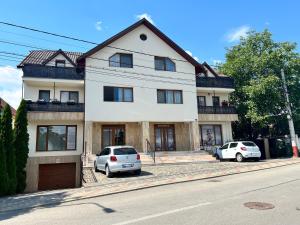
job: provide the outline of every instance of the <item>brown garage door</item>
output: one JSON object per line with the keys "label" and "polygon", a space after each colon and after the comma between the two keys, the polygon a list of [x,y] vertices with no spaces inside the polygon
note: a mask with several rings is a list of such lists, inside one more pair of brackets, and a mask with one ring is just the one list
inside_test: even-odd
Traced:
{"label": "brown garage door", "polygon": [[74,188],[75,186],[76,172],[76,163],[62,163],[58,164],[40,164],[39,167],[39,176],[38,189],[41,190],[61,189],[64,188]]}

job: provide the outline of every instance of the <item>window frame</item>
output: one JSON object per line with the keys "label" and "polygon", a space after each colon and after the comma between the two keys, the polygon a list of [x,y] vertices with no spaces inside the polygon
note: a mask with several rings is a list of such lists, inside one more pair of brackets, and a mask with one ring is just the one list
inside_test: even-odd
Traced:
{"label": "window frame", "polygon": [[79,91],[71,91],[61,90],[60,93],[60,100],[62,103],[62,94],[63,92],[67,92],[68,94],[68,101],[71,101],[70,97],[70,93],[76,93],[77,95],[77,102],[74,103],[79,103]]}
{"label": "window frame", "polygon": [[[76,151],[77,149],[77,125],[37,125],[36,136],[36,152],[50,152],[67,151]],[[48,150],[48,143],[49,131],[49,127],[53,127],[51,126],[64,126],[66,129],[65,137],[66,137],[65,143],[64,150]],[[47,128],[46,139],[46,146],[45,150],[40,150],[38,149],[39,137],[39,128],[41,127],[45,127]],[[69,149],[67,148],[68,142],[68,128],[70,127],[75,127],[75,148],[73,149]]]}
{"label": "window frame", "polygon": [[42,100],[44,98],[41,98],[41,92],[47,92],[49,95],[49,101],[47,101],[44,99],[46,102],[50,102],[51,98],[51,94],[50,90],[39,90],[38,100]]}
{"label": "window frame", "polygon": [[[216,131],[215,127],[219,127],[220,128],[221,144],[221,148],[224,144],[223,138],[223,134],[222,125],[220,124],[201,124],[199,125],[200,127],[201,143],[202,146],[204,146],[204,142],[203,138],[202,127],[205,126],[212,126],[213,128],[214,138],[215,136],[214,145],[212,146],[216,146],[217,145],[216,142],[216,133],[215,129]],[[229,147],[229,144],[228,145]]]}
{"label": "window frame", "polygon": [[[164,89],[157,89],[157,103],[160,104],[175,104],[180,105],[178,104],[183,104],[183,92],[182,90]],[[173,98],[173,102],[171,103],[167,102],[167,93],[168,91],[172,91]],[[159,102],[158,96],[158,92],[160,91],[164,92],[164,102]],[[181,100],[181,102],[180,103],[176,103],[175,100],[175,92],[180,92]]]}
{"label": "window frame", "polygon": [[[202,107],[200,106],[204,107],[207,106],[206,101],[206,96],[205,96],[201,95],[203,96],[197,96],[197,100],[198,108],[199,106]],[[198,103],[200,103],[199,99],[202,98],[204,99],[204,105],[203,106]]]}
{"label": "window frame", "polygon": [[[61,68],[66,67],[66,60],[64,60],[56,59],[55,62],[55,67],[63,67]],[[57,66],[57,64],[62,64],[65,66]]]}
{"label": "window frame", "polygon": [[[103,86],[103,101],[106,102],[123,102],[130,103],[134,102],[134,95],[133,88],[131,87],[127,87],[111,86]],[[105,100],[105,87],[112,88],[113,88],[113,101]],[[118,88],[122,89],[122,99],[120,101],[116,101],[115,96],[115,89],[120,89]],[[132,97],[131,101],[125,101],[125,89],[127,89],[131,90]]]}
{"label": "window frame", "polygon": [[[168,57],[154,56],[154,69],[157,71],[165,71],[172,72],[176,72],[176,63],[172,60],[169,58]],[[174,65],[174,70],[167,70],[167,65],[166,61],[167,59],[171,61]],[[163,62],[163,64],[164,68],[162,69],[158,69],[156,66],[156,60],[162,60]]]}
{"label": "window frame", "polygon": [[[133,68],[133,54],[127,53],[122,53],[118,52],[110,56],[108,61],[109,67],[125,68]],[[129,56],[131,56],[131,65],[130,65],[126,63],[122,62],[122,56],[126,56],[124,55]],[[111,65],[111,60],[111,58],[115,56],[115,55],[119,55],[120,60],[119,62],[113,61],[112,62],[113,63],[117,64],[118,63],[119,65],[119,66],[115,66]],[[121,66],[123,64],[127,65],[129,66]]]}
{"label": "window frame", "polygon": [[[220,106],[221,102],[220,101],[220,96],[212,96],[212,103],[213,107],[217,107]],[[214,103],[214,99],[218,99],[218,105],[215,105]]]}

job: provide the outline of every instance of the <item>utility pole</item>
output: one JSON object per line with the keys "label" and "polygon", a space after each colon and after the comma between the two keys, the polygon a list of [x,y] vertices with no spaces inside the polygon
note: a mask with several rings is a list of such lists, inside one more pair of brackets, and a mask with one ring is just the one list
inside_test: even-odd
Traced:
{"label": "utility pole", "polygon": [[292,147],[293,153],[293,157],[298,157],[298,149],[296,143],[296,138],[294,126],[292,115],[291,107],[290,104],[288,92],[285,78],[285,74],[283,69],[281,69],[281,75],[283,82],[284,92],[286,100],[286,109],[288,113],[287,117],[288,121],[289,128],[290,132]]}

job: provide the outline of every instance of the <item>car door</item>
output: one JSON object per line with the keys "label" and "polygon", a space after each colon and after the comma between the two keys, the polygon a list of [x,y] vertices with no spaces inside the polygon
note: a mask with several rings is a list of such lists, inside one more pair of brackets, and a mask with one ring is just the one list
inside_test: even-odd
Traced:
{"label": "car door", "polygon": [[105,168],[106,161],[108,156],[110,152],[110,149],[108,148],[104,148],[102,152],[101,152],[99,157],[98,158],[98,167],[100,170],[104,170]]}
{"label": "car door", "polygon": [[220,153],[219,154],[220,158],[224,159],[228,158],[228,148],[229,144],[226,144],[224,145],[219,149]]}
{"label": "car door", "polygon": [[237,142],[233,142],[229,144],[228,153],[228,157],[231,158],[235,158],[236,156],[238,143]]}

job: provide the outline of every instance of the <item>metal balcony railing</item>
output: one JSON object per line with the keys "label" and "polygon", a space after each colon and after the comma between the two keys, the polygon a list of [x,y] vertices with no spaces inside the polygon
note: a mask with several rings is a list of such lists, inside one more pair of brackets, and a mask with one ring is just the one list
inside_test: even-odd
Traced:
{"label": "metal balcony railing", "polygon": [[197,77],[196,80],[196,86],[199,87],[207,87],[224,88],[229,88],[233,89],[234,87],[234,79],[230,77]]}
{"label": "metal balcony railing", "polygon": [[26,77],[42,78],[57,79],[62,79],[79,80],[83,80],[84,78],[84,74],[83,70],[78,69],[70,67],[58,67],[50,66],[36,65],[28,64],[23,66],[23,76]]}
{"label": "metal balcony railing", "polygon": [[198,106],[198,113],[201,114],[236,114],[236,108],[233,106]]}
{"label": "metal balcony railing", "polygon": [[62,103],[58,102],[54,103],[49,102],[45,102],[39,103],[41,102],[35,102],[27,101],[27,109],[28,111],[43,112],[84,112],[85,108],[85,107],[84,103]]}

